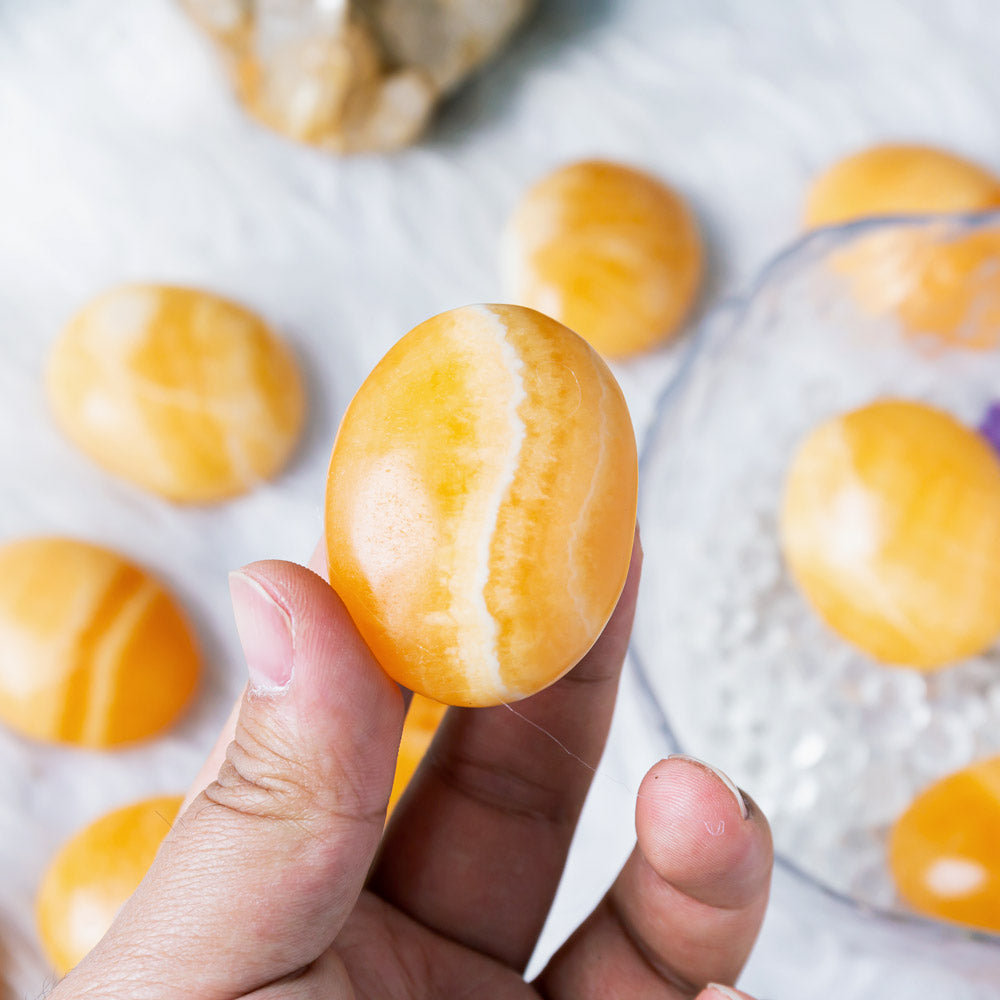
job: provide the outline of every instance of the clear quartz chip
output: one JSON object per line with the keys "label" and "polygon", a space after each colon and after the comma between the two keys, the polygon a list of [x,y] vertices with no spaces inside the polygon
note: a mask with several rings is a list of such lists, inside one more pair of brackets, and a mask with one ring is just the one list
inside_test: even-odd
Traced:
{"label": "clear quartz chip", "polygon": [[533,0],[320,0],[180,0],[198,24],[213,38],[225,57],[237,95],[250,114],[278,132],[307,143],[340,152],[388,151],[412,143],[426,126],[437,103],[498,51],[534,6]]}

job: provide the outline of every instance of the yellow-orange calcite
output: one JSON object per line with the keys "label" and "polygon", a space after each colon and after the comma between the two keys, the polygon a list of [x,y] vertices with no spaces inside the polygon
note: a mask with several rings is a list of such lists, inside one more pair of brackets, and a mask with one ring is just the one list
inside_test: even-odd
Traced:
{"label": "yellow-orange calcite", "polygon": [[925,342],[928,346],[990,351],[1000,346],[1000,223],[982,226],[971,233],[959,235],[925,228],[911,229],[902,227],[872,232],[835,256],[837,269],[849,279],[854,295],[868,313],[876,316],[895,315],[904,334],[916,343]]}
{"label": "yellow-orange calcite", "polygon": [[388,807],[390,813],[402,795],[427,751],[446,710],[446,706],[414,693],[407,714],[402,733],[395,774]]}
{"label": "yellow-orange calcite", "polygon": [[[988,349],[1000,345],[1000,225],[965,235],[939,235],[930,229],[901,227],[864,234],[857,243],[836,255],[836,269],[850,279],[855,296],[874,315],[895,315],[904,333],[933,344],[970,349]],[[808,195],[804,218],[809,228],[877,216],[971,213],[1000,209],[1000,180],[978,165],[942,150],[920,145],[881,145],[859,152],[836,163],[815,181]]]}
{"label": "yellow-orange calcite", "polygon": [[511,300],[544,312],[571,327],[606,357],[623,357],[652,348],[675,335],[693,307],[703,275],[703,249],[695,218],[683,198],[661,181],[630,167],[603,161],[583,161],[561,168],[538,182],[525,194],[509,221],[504,234],[501,263],[507,292]]}
{"label": "yellow-orange calcite", "polygon": [[41,740],[68,743],[93,748],[105,748],[149,737],[171,724],[189,703],[199,675],[199,656],[191,629],[176,601],[148,572],[107,549],[72,539],[43,537],[16,541],[0,547],[0,720],[19,733]]}
{"label": "yellow-orange calcite", "polygon": [[808,194],[804,220],[809,228],[846,222],[865,217],[919,214],[968,213],[1000,208],[1000,180],[978,165],[946,151],[922,145],[886,144],[869,148],[840,160],[815,180]]}
{"label": "yellow-orange calcite", "polygon": [[884,399],[825,422],[808,435],[793,458],[787,478],[781,521],[781,541],[791,573],[821,617],[840,635],[880,661],[930,670],[985,651],[1000,634],[1000,461],[984,438],[942,411],[916,402]]}
{"label": "yellow-orange calcite", "polygon": [[399,683],[442,703],[473,706],[514,701],[538,691],[568,671],[592,645],[612,613],[626,578],[634,534],[637,484],[636,447],[629,413],[620,389],[601,357],[582,339],[555,320],[527,308],[507,305],[481,305],[452,310],[425,321],[400,340],[374,369],[348,407],[334,445],[327,486],[325,528],[330,579],[380,664]]}
{"label": "yellow-orange calcite", "polygon": [[923,914],[996,932],[1000,930],[1000,856],[996,847],[1000,841],[1000,757],[974,764],[935,783],[918,796],[893,827],[889,847],[889,862],[899,893],[908,904]]}
{"label": "yellow-orange calcite", "polygon": [[177,815],[182,801],[182,796],[165,796],[141,801],[107,814],[80,831],[63,846],[44,875],[36,900],[36,916],[39,935],[46,954],[57,972],[62,975],[79,963],[107,932],[121,907],[138,887]]}
{"label": "yellow-orange calcite", "polygon": [[70,322],[52,349],[47,371],[48,398],[57,423],[70,440],[107,470],[169,499],[182,502],[212,502],[234,496],[275,475],[290,457],[302,425],[305,409],[303,383],[290,351],[259,317],[233,302],[196,289],[151,285],[129,285],[113,289],[90,301]]}

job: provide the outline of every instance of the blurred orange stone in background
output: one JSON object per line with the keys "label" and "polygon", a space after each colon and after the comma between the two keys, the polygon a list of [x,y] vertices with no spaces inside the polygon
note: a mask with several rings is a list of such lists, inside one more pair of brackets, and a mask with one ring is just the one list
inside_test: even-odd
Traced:
{"label": "blurred orange stone in background", "polygon": [[579,336],[545,315],[517,306],[479,305],[449,311],[424,322],[400,340],[370,374],[347,409],[333,449],[326,495],[326,534],[330,580],[381,665],[398,683],[448,705],[486,705],[513,701],[538,691],[568,671],[592,645],[611,615],[625,582],[633,542],[637,495],[636,444],[625,399],[605,363]]}
{"label": "blurred orange stone in background", "polygon": [[413,694],[404,725],[389,806],[391,812],[413,776],[420,762],[429,748],[435,733],[447,709],[445,705],[417,694]]}
{"label": "blurred orange stone in background", "polygon": [[1000,180],[976,164],[943,150],[921,145],[886,144],[872,147],[844,158],[826,170],[814,181],[807,198],[804,220],[808,228],[842,223],[873,216],[980,212],[1000,207]]}
{"label": "blurred orange stone in background", "polygon": [[916,910],[927,915],[1000,932],[1000,758],[993,758],[966,768],[939,781],[924,791],[897,821],[890,837],[889,863],[901,896]]}
{"label": "blurred orange stone in background", "polygon": [[105,548],[67,538],[32,538],[0,546],[0,719],[14,730],[37,739],[104,748],[152,736],[174,721],[190,701],[199,673],[199,656],[191,629],[175,600],[152,575]]}
{"label": "blurred orange stone in background", "polygon": [[[971,233],[955,237],[943,225],[940,232],[903,226],[860,236],[857,245],[836,254],[837,270],[849,279],[855,295],[867,311],[876,315],[896,315],[905,333],[930,343],[970,349],[989,349],[1000,345],[1000,220]],[[842,159],[817,178],[808,194],[805,215],[807,228],[880,216],[986,212],[1000,208],[1000,179],[975,164],[947,152],[920,145],[880,145]]]}
{"label": "blurred orange stone in background", "polygon": [[58,425],[77,446],[107,470],[174,501],[211,502],[237,495],[274,476],[288,459],[298,439],[305,413],[304,387],[291,352],[258,316],[231,301],[199,290],[158,285],[127,285],[110,290],[90,301],[70,322],[52,349],[47,372],[48,397]]}
{"label": "blurred orange stone in background", "polygon": [[658,179],[626,166],[602,161],[585,161],[565,166],[537,182],[524,196],[509,221],[503,238],[502,267],[507,293],[514,302],[540,310],[572,328],[606,357],[625,357],[654,347],[676,335],[695,302],[703,274],[703,250],[695,218],[682,197]]}
{"label": "blurred orange stone in background", "polygon": [[853,247],[835,254],[837,270],[846,276],[858,301],[870,315],[895,315],[905,335],[917,343],[973,350],[988,350],[1000,347],[1000,221],[956,237],[943,226],[937,233],[933,226],[916,229],[901,227],[864,234]]}
{"label": "blurred orange stone in background", "polygon": [[182,796],[167,796],[140,801],[105,815],[73,836],[61,849],[46,872],[38,892],[36,914],[40,939],[47,956],[60,976],[70,970],[94,947],[109,928],[121,907],[136,889],[153,861],[162,841],[170,830],[182,803]]}
{"label": "blurred orange stone in background", "polygon": [[1000,462],[990,445],[978,434],[943,412],[917,402],[882,400],[823,423],[809,434],[795,455],[787,477],[781,521],[782,546],[794,578],[821,617],[843,637],[880,661],[931,670],[983,652],[1000,635]]}

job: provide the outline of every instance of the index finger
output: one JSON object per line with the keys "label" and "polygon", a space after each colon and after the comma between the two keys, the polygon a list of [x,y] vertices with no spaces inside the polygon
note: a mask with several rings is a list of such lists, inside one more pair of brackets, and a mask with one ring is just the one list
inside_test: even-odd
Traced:
{"label": "index finger", "polygon": [[432,930],[522,970],[528,962],[554,897],[582,805],[606,741],[632,622],[641,564],[641,550],[637,535],[626,584],[613,616],[592,649],[572,671],[547,689],[510,707],[450,709],[430,750],[391,819],[370,884],[375,893]]}

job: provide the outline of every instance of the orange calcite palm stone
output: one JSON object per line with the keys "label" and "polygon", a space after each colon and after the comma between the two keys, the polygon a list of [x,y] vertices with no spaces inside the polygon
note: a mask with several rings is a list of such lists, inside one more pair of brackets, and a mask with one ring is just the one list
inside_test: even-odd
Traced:
{"label": "orange calcite palm stone", "polygon": [[625,581],[633,541],[637,488],[636,447],[627,405],[608,367],[585,341],[551,318],[521,306],[479,305],[449,311],[420,324],[395,345],[364,382],[346,412],[333,449],[326,494],[326,533],[330,579],[382,667],[401,684],[445,704],[483,705],[514,701],[541,689],[569,670],[594,642],[613,611]]}
{"label": "orange calcite palm stone", "polygon": [[109,929],[120,908],[139,886],[180,809],[182,796],[166,796],[141,801],[107,814],[80,831],[62,847],[45,874],[36,900],[36,916],[40,938],[46,954],[60,976],[70,970],[93,948]]}
{"label": "orange calcite palm stone", "polygon": [[963,236],[936,235],[932,230],[893,229],[873,232],[836,256],[836,266],[848,279],[857,299],[871,315],[895,315],[904,333],[919,343],[972,350],[991,350],[1000,346],[1000,225],[990,225]]}
{"label": "orange calcite palm stone", "polygon": [[232,302],[200,290],[156,285],[132,285],[116,288],[92,300],[71,321],[53,348],[47,371],[48,396],[56,420],[66,435],[94,460],[113,473],[177,502],[210,502],[236,495],[275,475],[289,457],[298,438],[304,415],[304,390],[292,354],[258,316]]}
{"label": "orange calcite palm stone", "polygon": [[996,847],[1000,842],[1000,757],[977,763],[945,778],[925,790],[896,822],[890,838],[889,863],[900,894],[915,910],[928,915],[993,931],[1000,931],[1000,856]]}
{"label": "orange calcite palm stone", "polygon": [[880,661],[930,670],[985,651],[1000,633],[1000,463],[988,442],[944,412],[915,402],[888,400],[874,403],[822,424],[805,439],[795,456],[787,478],[781,522],[782,545],[793,576],[822,618],[840,635]]}
{"label": "orange calcite palm stone", "polygon": [[865,217],[918,214],[965,213],[1000,208],[1000,180],[974,163],[942,150],[920,145],[879,145],[849,156],[836,163],[816,179],[808,195],[805,213],[806,226],[810,228],[847,222]]}
{"label": "orange calcite palm stone", "polygon": [[445,705],[414,694],[409,707],[403,729],[394,780],[389,803],[390,813],[402,795],[427,751],[446,710]]}
{"label": "orange calcite palm stone", "polygon": [[[868,311],[877,315],[896,315],[905,333],[935,343],[970,349],[989,349],[1000,343],[1000,228],[992,227],[958,238],[937,239],[932,231],[899,227],[862,236],[857,244],[836,255],[836,268],[850,279],[855,295]],[[808,228],[876,216],[981,212],[1000,208],[1000,180],[979,166],[945,151],[918,145],[884,145],[871,148],[839,161],[815,181],[807,199],[805,217]]]}
{"label": "orange calcite palm stone", "polygon": [[692,308],[702,279],[703,251],[695,219],[685,202],[675,191],[649,175],[621,165],[596,160],[571,164],[545,177],[527,192],[509,221],[504,235],[502,265],[510,299],[549,314],[586,338],[596,350],[609,357],[624,357],[653,347],[675,335]]}
{"label": "orange calcite palm stone", "polygon": [[0,719],[14,730],[34,738],[100,749],[149,737],[173,722],[188,704],[199,676],[199,657],[192,631],[174,599],[150,574],[107,549],[67,538],[32,538],[0,546]]}

